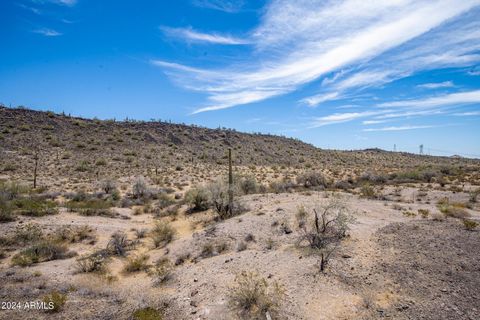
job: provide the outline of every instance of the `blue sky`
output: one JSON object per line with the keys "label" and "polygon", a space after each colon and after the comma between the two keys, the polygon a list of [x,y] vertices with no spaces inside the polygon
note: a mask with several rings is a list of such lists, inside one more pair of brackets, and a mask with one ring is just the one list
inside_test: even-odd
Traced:
{"label": "blue sky", "polygon": [[422,143],[427,153],[439,155],[457,154],[480,157],[480,0],[449,1],[445,0],[339,1],[276,0],[268,1],[216,0],[151,1],[35,0],[0,1],[1,30],[0,102],[13,106],[23,105],[35,109],[61,111],[87,117],[110,118],[161,119],[213,127],[224,126],[243,131],[272,133],[299,138],[322,148],[355,149],[374,147],[392,150],[395,143],[399,151],[417,152]]}

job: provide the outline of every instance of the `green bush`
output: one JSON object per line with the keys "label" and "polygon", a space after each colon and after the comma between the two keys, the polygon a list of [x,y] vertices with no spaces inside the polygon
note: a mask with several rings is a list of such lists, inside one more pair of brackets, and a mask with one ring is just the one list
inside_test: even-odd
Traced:
{"label": "green bush", "polygon": [[12,203],[16,209],[14,210],[22,215],[39,217],[49,215],[57,214],[58,212],[57,204],[54,201],[31,197],[25,197],[21,198],[18,198],[12,201]]}
{"label": "green bush", "polygon": [[76,212],[84,216],[105,216],[109,217],[114,216],[110,209],[113,205],[112,201],[100,199],[76,200],[74,199],[66,203],[66,209],[72,212]]}
{"label": "green bush", "polygon": [[57,243],[50,241],[43,241],[19,252],[12,257],[12,264],[21,266],[25,267],[37,263],[54,260],[61,259],[72,256],[72,254],[68,252],[67,248],[65,245]]}

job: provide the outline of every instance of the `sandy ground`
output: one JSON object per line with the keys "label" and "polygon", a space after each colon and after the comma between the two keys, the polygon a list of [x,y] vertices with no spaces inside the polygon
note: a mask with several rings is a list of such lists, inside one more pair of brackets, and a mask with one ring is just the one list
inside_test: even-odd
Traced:
{"label": "sandy ground", "polygon": [[[459,220],[449,218],[447,222],[439,222],[419,217],[408,217],[402,212],[426,209],[437,213],[435,202],[446,195],[453,201],[467,201],[469,194],[438,191],[430,191],[419,197],[418,188],[405,188],[395,196],[389,188],[383,190],[387,200],[369,200],[347,193],[338,193],[345,201],[356,220],[349,233],[330,263],[325,275],[318,272],[318,257],[296,246],[299,234],[295,224],[295,214],[300,203],[309,211],[314,207],[328,202],[333,195],[327,192],[268,194],[246,196],[241,199],[249,208],[248,212],[240,216],[202,227],[202,221],[209,221],[211,213],[198,213],[186,216],[182,214],[171,223],[177,231],[175,240],[163,249],[154,249],[149,239],[142,239],[136,250],[129,254],[147,252],[152,263],[163,256],[174,262],[178,257],[190,254],[188,261],[175,267],[172,278],[160,286],[153,286],[151,277],[142,272],[127,275],[121,272],[126,258],[113,258],[109,265],[110,271],[118,280],[109,282],[94,274],[79,274],[75,272],[75,258],[45,262],[27,268],[9,267],[9,259],[2,260],[1,273],[5,285],[0,290],[0,300],[17,299],[24,301],[36,299],[49,288],[59,288],[68,294],[68,302],[61,313],[50,315],[37,311],[0,311],[0,319],[39,319],[43,318],[70,319],[127,319],[135,308],[148,305],[165,306],[166,319],[234,319],[227,305],[228,290],[234,282],[235,275],[243,271],[254,271],[269,281],[277,281],[284,287],[287,297],[282,303],[282,316],[287,319],[374,319],[388,316],[397,319],[415,319],[417,314],[422,314],[425,319],[447,319],[440,316],[441,309],[431,309],[429,305],[419,309],[411,308],[412,301],[424,299],[431,291],[415,291],[415,284],[406,285],[398,273],[393,271],[396,259],[413,259],[438,239],[430,237],[428,242],[418,240],[427,233],[433,235],[432,227],[448,233],[449,228],[459,234],[468,233],[467,246],[480,239],[479,232],[462,230]],[[74,244],[69,248],[80,254],[92,252],[96,248],[104,248],[113,232],[124,231],[133,239],[133,229],[151,228],[155,221],[150,214],[134,215],[131,209],[114,209],[127,218],[85,217],[63,211],[58,215],[39,218],[22,218],[23,223],[32,220],[51,230],[62,225],[88,225],[94,228],[98,238],[95,244]],[[226,243],[229,249],[220,254],[205,258],[199,256],[206,243]],[[480,307],[477,299],[471,302],[474,309],[455,314],[460,319],[478,319]],[[414,233],[409,229],[412,224],[426,226],[424,231],[418,232],[416,242],[408,246],[400,243]],[[401,226],[393,236],[384,236],[391,225]],[[0,225],[2,233],[10,231],[17,222]],[[480,290],[478,286],[467,292],[478,298]],[[479,278],[480,269],[472,267],[471,277]],[[480,220],[479,211],[468,210],[474,219]],[[242,251],[236,249],[241,241],[247,244],[247,249]],[[478,255],[467,261],[468,265],[479,262]],[[412,270],[403,265],[403,273],[408,274]],[[460,263],[467,252],[459,251]],[[292,233],[284,233],[285,226],[291,229]],[[245,240],[250,233],[254,240]],[[424,315],[427,309],[433,317]]]}

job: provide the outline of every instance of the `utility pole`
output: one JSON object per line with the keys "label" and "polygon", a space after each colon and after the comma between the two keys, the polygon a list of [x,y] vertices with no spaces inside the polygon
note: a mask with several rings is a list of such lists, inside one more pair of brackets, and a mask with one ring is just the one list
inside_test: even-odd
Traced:
{"label": "utility pole", "polygon": [[229,180],[228,197],[229,205],[228,203],[229,216],[233,216],[233,183],[232,164],[232,151],[230,147],[228,150],[229,170]]}
{"label": "utility pole", "polygon": [[34,161],[33,183],[33,187],[35,190],[37,183],[37,172],[38,162],[39,158],[38,149],[35,149],[34,158],[35,163]]}

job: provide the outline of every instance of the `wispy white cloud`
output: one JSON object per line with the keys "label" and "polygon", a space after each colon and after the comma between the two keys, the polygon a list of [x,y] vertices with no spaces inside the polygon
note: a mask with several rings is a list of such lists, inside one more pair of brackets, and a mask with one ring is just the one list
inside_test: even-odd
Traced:
{"label": "wispy white cloud", "polygon": [[52,37],[60,36],[63,34],[55,30],[46,28],[39,28],[41,29],[36,29],[32,31],[32,32],[43,35],[43,36]]}
{"label": "wispy white cloud", "polygon": [[319,1],[301,1],[273,0],[265,9],[259,26],[251,34],[247,41],[256,49],[254,56],[246,56],[235,64],[211,70],[189,72],[187,68],[164,65],[179,82],[189,88],[208,93],[208,103],[196,112],[223,109],[242,104],[255,102],[296,90],[303,85],[335,72],[334,76],[323,82],[322,88],[319,93],[301,100],[311,106],[333,99],[339,99],[349,90],[381,85],[409,75],[423,69],[442,66],[467,65],[480,60],[480,55],[474,53],[480,48],[480,23],[474,18],[461,16],[479,4],[480,0],[456,1],[452,0],[426,1],[401,0],[391,1],[371,1],[349,0],[331,2]]}
{"label": "wispy white cloud", "polygon": [[16,5],[24,9],[34,13],[38,15],[39,15],[43,12],[40,9],[20,3],[16,3]]}
{"label": "wispy white cloud", "polygon": [[471,112],[454,113],[453,115],[456,116],[478,116],[480,115],[480,111],[473,111]]}
{"label": "wispy white cloud", "polygon": [[363,126],[364,125],[367,125],[378,124],[387,122],[389,120],[366,120],[362,121]]}
{"label": "wispy white cloud", "polygon": [[437,107],[451,105],[456,105],[478,103],[480,102],[480,90],[472,90],[474,91],[469,91],[449,94],[419,99],[407,100],[388,102],[382,103],[378,105],[381,107]]}
{"label": "wispy white cloud", "polygon": [[445,82],[433,83],[427,83],[419,85],[416,86],[419,88],[431,89],[444,88],[448,88],[453,87],[455,86],[453,82],[451,81],[443,81]]}
{"label": "wispy white cloud", "polygon": [[367,128],[362,130],[362,131],[367,132],[386,131],[400,131],[409,130],[422,129],[433,128],[437,126],[429,125],[418,125],[416,126],[406,125],[404,126],[396,126],[377,128]]}
{"label": "wispy white cloud", "polygon": [[240,11],[246,2],[243,0],[194,0],[191,2],[195,5],[199,7],[217,10],[230,13],[234,13]]}
{"label": "wispy white cloud", "polygon": [[204,33],[196,31],[190,28],[172,28],[163,26],[159,28],[167,35],[173,37],[181,38],[188,41],[201,42],[230,45],[241,45],[249,43],[247,40],[234,37],[227,35],[222,35],[214,33]]}
{"label": "wispy white cloud", "polygon": [[323,126],[347,122],[354,120],[371,116],[377,114],[378,112],[365,111],[367,112],[359,112],[339,113],[335,113],[327,116],[319,117],[315,117],[310,124],[310,128],[322,127]]}
{"label": "wispy white cloud", "polygon": [[62,5],[71,7],[75,6],[78,2],[78,0],[31,0],[32,2],[40,4],[51,3],[59,5]]}

